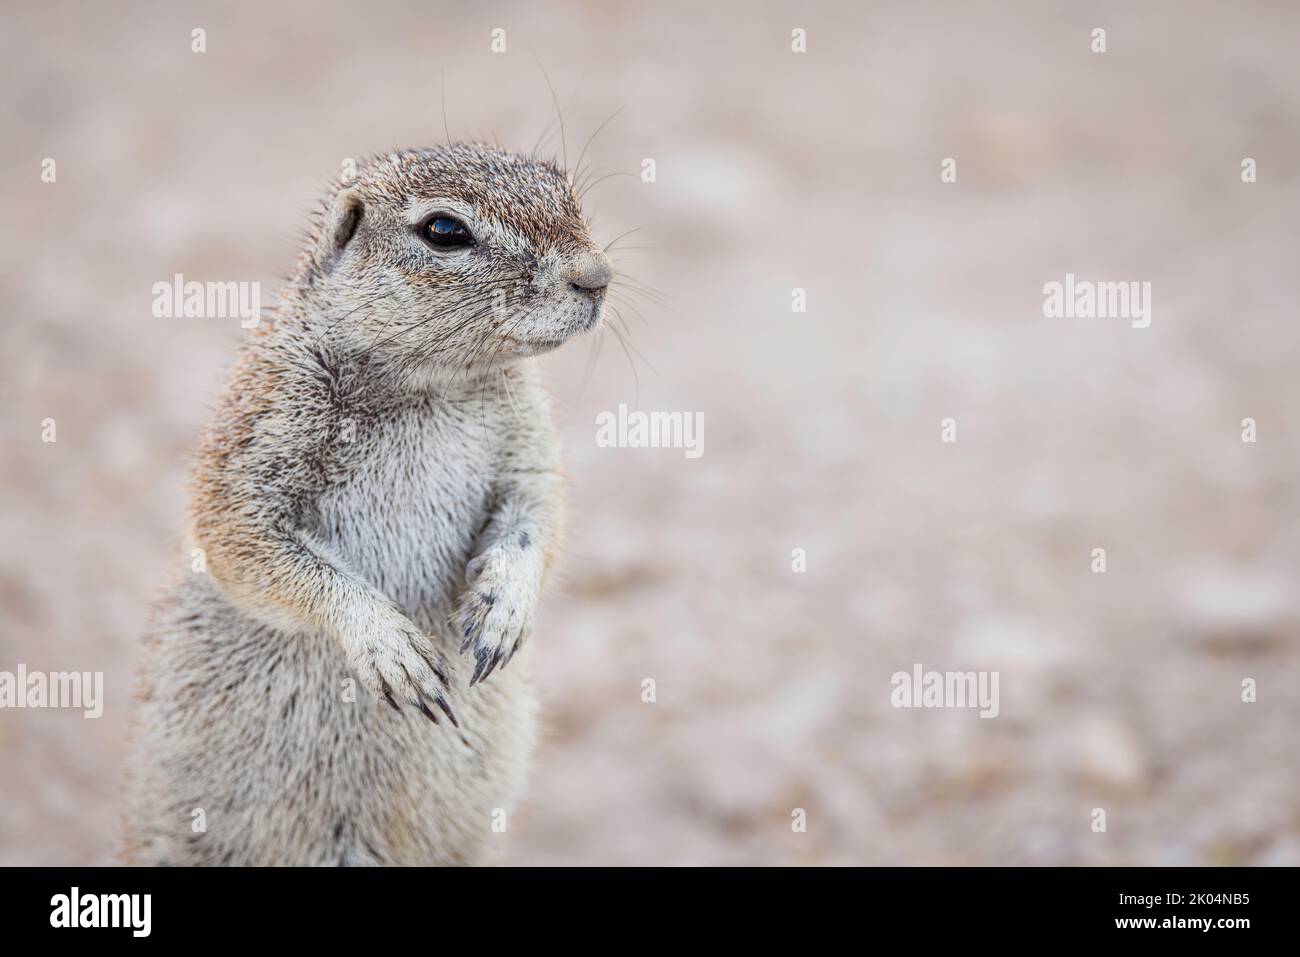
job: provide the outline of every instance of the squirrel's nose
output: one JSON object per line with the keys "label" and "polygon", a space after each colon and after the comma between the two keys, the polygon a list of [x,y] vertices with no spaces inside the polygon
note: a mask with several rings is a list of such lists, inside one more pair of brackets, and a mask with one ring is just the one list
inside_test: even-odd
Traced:
{"label": "squirrel's nose", "polygon": [[593,250],[578,254],[572,260],[566,273],[566,277],[572,287],[579,291],[594,295],[602,291],[608,286],[612,276],[612,266],[608,258],[601,252]]}

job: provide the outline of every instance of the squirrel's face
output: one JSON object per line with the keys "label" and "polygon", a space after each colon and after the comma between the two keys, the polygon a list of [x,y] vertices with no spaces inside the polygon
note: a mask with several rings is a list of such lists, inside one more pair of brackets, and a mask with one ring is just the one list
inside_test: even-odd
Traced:
{"label": "squirrel's face", "polygon": [[612,271],[608,257],[594,244],[568,177],[553,164],[475,144],[386,155],[368,163],[329,202],[309,267],[309,284],[323,306],[337,314],[325,316],[339,342],[404,370],[460,369],[497,364],[546,352],[598,325]]}

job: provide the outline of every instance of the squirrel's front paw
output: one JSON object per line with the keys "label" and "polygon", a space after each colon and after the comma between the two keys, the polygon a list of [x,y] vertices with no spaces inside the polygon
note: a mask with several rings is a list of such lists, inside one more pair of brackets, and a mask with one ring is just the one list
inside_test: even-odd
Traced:
{"label": "squirrel's front paw", "polygon": [[450,671],[446,659],[423,632],[395,607],[380,605],[360,616],[360,620],[342,636],[342,646],[351,666],[365,686],[375,695],[383,698],[396,710],[400,710],[399,700],[413,705],[436,724],[439,720],[427,703],[432,700],[458,728],[458,722],[447,700]]}
{"label": "squirrel's front paw", "polygon": [[470,561],[466,571],[468,587],[460,600],[451,622],[463,640],[460,651],[464,653],[472,647],[476,663],[470,685],[486,679],[498,666],[505,667],[523,644],[531,630],[539,591],[538,577],[525,556],[512,554],[499,546]]}

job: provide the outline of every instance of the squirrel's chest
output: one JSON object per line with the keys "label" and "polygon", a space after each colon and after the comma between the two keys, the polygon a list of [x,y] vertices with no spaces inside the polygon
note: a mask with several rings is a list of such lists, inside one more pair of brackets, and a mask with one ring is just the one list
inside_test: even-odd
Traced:
{"label": "squirrel's chest", "polygon": [[442,619],[462,584],[464,569],[474,543],[489,514],[497,456],[493,433],[485,423],[462,409],[408,409],[357,422],[339,459],[339,472],[316,504],[316,534],[347,561],[357,573],[395,600],[414,618]]}

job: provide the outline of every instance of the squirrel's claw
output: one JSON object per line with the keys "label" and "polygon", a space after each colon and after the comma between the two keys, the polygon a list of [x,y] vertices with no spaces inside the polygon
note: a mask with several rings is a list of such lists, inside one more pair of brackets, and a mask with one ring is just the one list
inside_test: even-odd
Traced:
{"label": "squirrel's claw", "polygon": [[521,631],[501,665],[503,671],[510,663],[515,655],[521,647],[523,643],[525,635]]}
{"label": "squirrel's claw", "polygon": [[[444,694],[435,688],[421,687],[412,676],[410,670],[403,664],[402,669],[407,681],[408,692],[424,715],[435,724],[440,724],[437,716],[428,705],[426,698],[430,698],[449,719],[455,727],[460,728],[459,723]],[[426,654],[420,651],[420,658],[425,661],[432,673],[441,681],[444,686],[450,688],[444,671],[434,666]],[[385,684],[385,695],[393,702],[386,683]]]}
{"label": "squirrel's claw", "polygon": [[[429,655],[421,651],[420,656],[435,676],[446,689],[450,690],[450,683],[444,667],[439,667]],[[408,672],[408,678],[410,677]]]}
{"label": "squirrel's claw", "polygon": [[386,681],[382,685],[382,693],[388,704],[396,711],[400,712],[400,708],[393,696],[392,691]]}
{"label": "squirrel's claw", "polygon": [[506,544],[500,544],[472,560],[466,576],[470,586],[461,597],[449,623],[461,637],[460,654],[471,653],[476,660],[469,686],[486,681],[498,668],[503,669],[519,649],[531,629],[539,585],[529,555],[520,555],[512,536]]}
{"label": "squirrel's claw", "polygon": [[[431,696],[434,703],[447,717],[455,728],[460,729],[459,721],[447,700],[442,694],[438,693]],[[428,706],[423,697],[419,702],[421,710],[435,725],[440,723],[437,716]]]}
{"label": "squirrel's claw", "polygon": [[435,702],[443,712],[447,715],[453,726],[459,729],[459,722],[445,697],[439,694],[434,699]]}
{"label": "squirrel's claw", "polygon": [[464,654],[469,648],[473,642],[475,633],[483,622],[475,620],[467,611],[463,616],[462,631],[464,638],[459,650],[459,654]]}
{"label": "squirrel's claw", "polygon": [[476,653],[477,664],[470,681],[470,686],[474,685],[488,677],[495,668],[500,656],[500,651],[487,646],[479,648]]}

